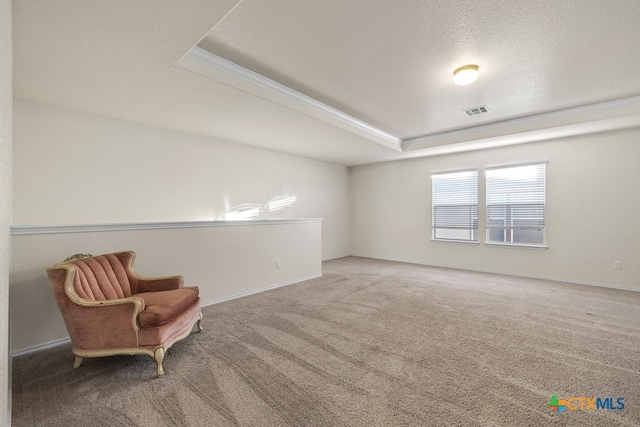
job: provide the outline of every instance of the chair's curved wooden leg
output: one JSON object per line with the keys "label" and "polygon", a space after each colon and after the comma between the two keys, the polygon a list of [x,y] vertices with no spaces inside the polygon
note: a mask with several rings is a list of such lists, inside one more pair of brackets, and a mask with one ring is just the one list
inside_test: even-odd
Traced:
{"label": "chair's curved wooden leg", "polygon": [[83,360],[83,357],[77,356],[75,358],[74,365],[74,369],[79,367],[81,364]]}
{"label": "chair's curved wooden leg", "polygon": [[157,375],[160,376],[164,375],[163,362],[165,354],[165,352],[164,348],[160,347],[154,351],[154,358],[157,364]]}
{"label": "chair's curved wooden leg", "polygon": [[201,313],[200,316],[198,320],[197,321],[197,330],[200,334],[204,330],[201,324],[203,318]]}

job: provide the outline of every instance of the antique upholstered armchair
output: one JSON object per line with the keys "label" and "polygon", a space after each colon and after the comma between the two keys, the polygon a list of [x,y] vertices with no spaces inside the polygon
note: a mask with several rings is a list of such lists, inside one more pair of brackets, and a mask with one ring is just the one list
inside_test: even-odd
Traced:
{"label": "antique upholstered armchair", "polygon": [[154,358],[157,364],[157,376],[164,375],[163,363],[165,352],[176,342],[188,336],[195,325],[200,333],[202,316],[200,306],[199,289],[195,287],[183,287],[183,276],[155,278],[143,277],[133,271],[135,252],[127,251],[96,256],[79,254],[68,258],[63,262],[49,267],[47,273],[56,299],[72,341],[72,350],[75,357],[74,369],[79,367],[84,357],[99,357],[124,354],[128,355],[145,354]]}

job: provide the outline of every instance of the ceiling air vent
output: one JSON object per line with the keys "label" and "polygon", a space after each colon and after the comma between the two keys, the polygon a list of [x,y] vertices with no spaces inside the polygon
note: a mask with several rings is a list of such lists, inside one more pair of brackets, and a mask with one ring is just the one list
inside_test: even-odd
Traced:
{"label": "ceiling air vent", "polygon": [[464,114],[469,117],[486,113],[489,111],[487,106],[483,104],[483,106],[476,107],[468,109],[462,110],[463,114]]}

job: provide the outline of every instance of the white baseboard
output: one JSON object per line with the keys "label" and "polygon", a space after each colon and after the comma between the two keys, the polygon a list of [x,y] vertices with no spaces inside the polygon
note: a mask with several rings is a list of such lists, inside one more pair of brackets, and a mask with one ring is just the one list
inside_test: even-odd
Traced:
{"label": "white baseboard", "polygon": [[356,255],[350,255],[354,257],[374,259],[403,263],[420,265],[429,267],[440,268],[445,268],[457,270],[493,274],[542,280],[546,280],[572,284],[593,286],[614,289],[639,292],[640,288],[636,287],[619,285],[615,285],[596,282],[584,281],[570,279],[557,277],[534,275],[522,274],[518,273],[501,271],[463,267],[444,265],[422,263],[418,261],[408,261],[396,259],[387,259]]}
{"label": "white baseboard", "polygon": [[[273,285],[221,298],[204,302],[200,306],[205,307],[240,298],[274,289],[291,285],[305,281],[317,278],[322,276],[322,272],[318,274],[309,276],[294,280]],[[10,353],[11,358],[36,353],[70,343],[70,337],[64,338],[29,347]]]}
{"label": "white baseboard", "polygon": [[203,307],[209,306],[236,299],[267,291],[294,284],[313,279],[320,277],[322,277],[322,273],[317,274],[287,282],[285,282],[245,292],[213,300],[202,303]]}
{"label": "white baseboard", "polygon": [[521,274],[510,272],[493,271],[489,270],[473,269],[452,267],[448,267],[442,266],[448,268],[471,271],[476,272],[494,274],[498,274],[508,276],[527,278],[533,279],[554,281],[571,284],[584,285],[614,289],[639,292],[640,288],[625,286],[607,284],[595,282],[574,280],[570,279],[546,276]]}
{"label": "white baseboard", "polygon": [[572,284],[584,285],[629,291],[640,292],[640,288],[636,287],[616,285],[601,283],[597,282],[583,281],[564,278],[548,276],[532,275],[510,272],[492,270],[468,268],[444,265],[428,264],[423,264],[418,262],[408,261],[388,260],[391,261],[404,262],[438,268],[445,268],[457,270],[493,274],[542,280],[546,280]]}
{"label": "white baseboard", "polygon": [[33,346],[20,350],[11,353],[11,358],[30,354],[35,353],[57,347],[71,342],[70,337],[64,338]]}
{"label": "white baseboard", "polygon": [[542,276],[524,275],[520,275],[508,273],[502,273],[502,274],[515,276],[520,277],[554,281],[565,283],[607,288],[620,290],[633,291],[640,292],[640,288],[628,286],[614,285],[596,282],[584,281],[573,280],[561,278]]}

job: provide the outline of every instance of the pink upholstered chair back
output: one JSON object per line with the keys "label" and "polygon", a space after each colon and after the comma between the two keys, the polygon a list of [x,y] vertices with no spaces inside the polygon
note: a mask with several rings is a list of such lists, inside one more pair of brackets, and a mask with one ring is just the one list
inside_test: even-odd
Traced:
{"label": "pink upholstered chair back", "polygon": [[[86,258],[82,258],[60,264],[60,267],[52,266],[47,271],[54,294],[75,349],[94,350],[110,348],[113,336],[118,337],[119,345],[123,348],[136,348],[138,344],[137,331],[131,327],[131,317],[133,313],[133,304],[120,305],[109,308],[115,322],[103,325],[105,334],[87,333],[87,327],[92,325],[91,308],[77,304],[73,295],[68,295],[65,289],[68,278],[72,276],[72,282],[68,285],[80,299],[91,301],[103,301],[130,297],[136,290],[139,279],[133,271],[134,251],[129,251]],[[118,317],[126,320],[118,323]]]}
{"label": "pink upholstered chair back", "polygon": [[87,300],[104,301],[129,297],[135,293],[135,286],[137,282],[131,271],[131,264],[132,258],[126,253],[110,254],[88,258],[81,259],[73,261],[76,271],[73,286],[78,296]]}

